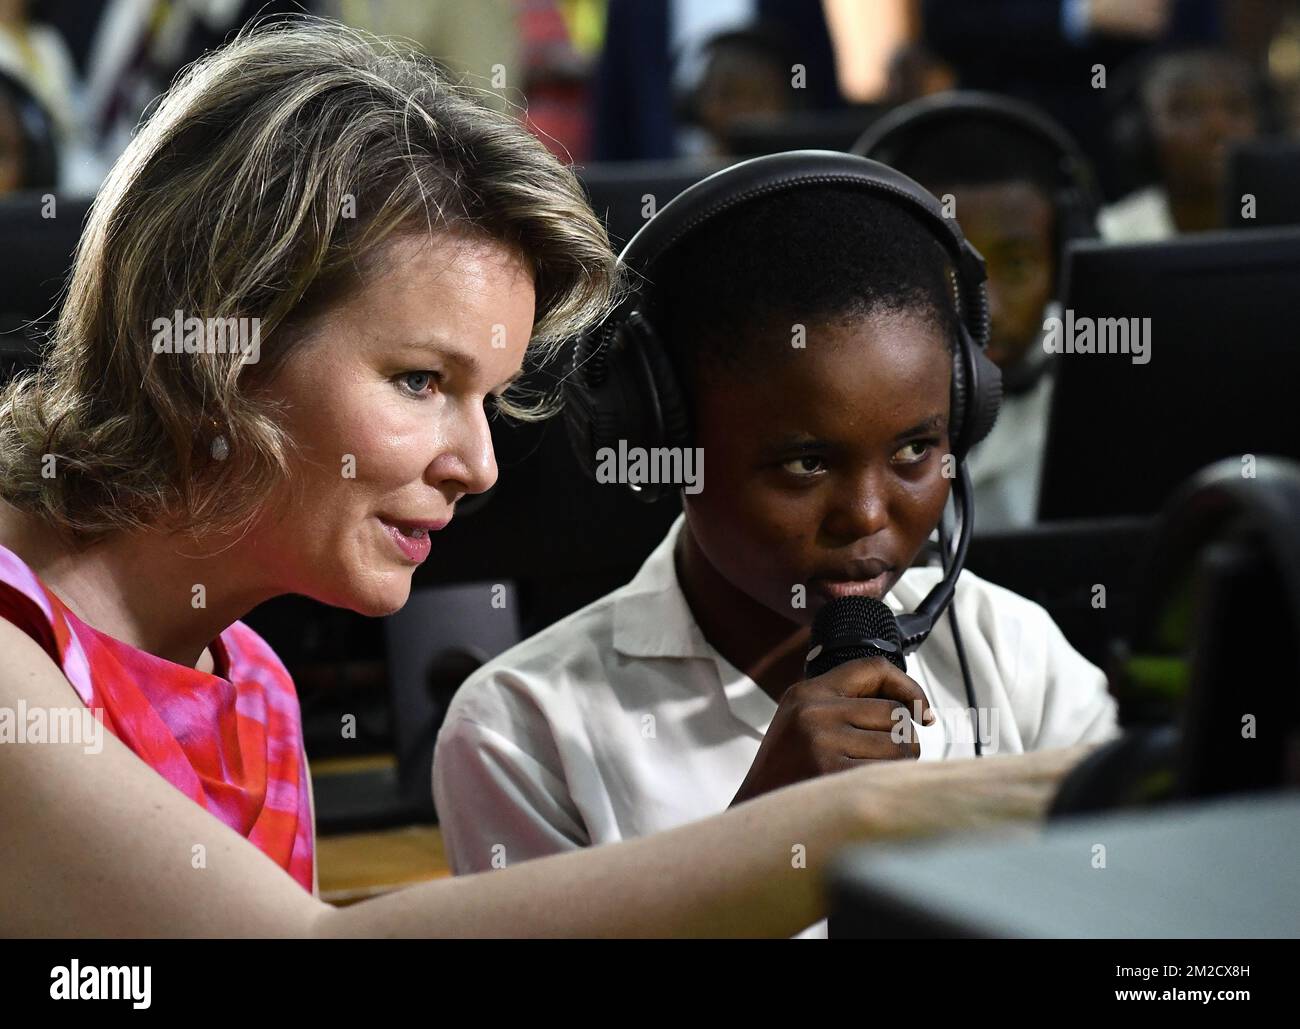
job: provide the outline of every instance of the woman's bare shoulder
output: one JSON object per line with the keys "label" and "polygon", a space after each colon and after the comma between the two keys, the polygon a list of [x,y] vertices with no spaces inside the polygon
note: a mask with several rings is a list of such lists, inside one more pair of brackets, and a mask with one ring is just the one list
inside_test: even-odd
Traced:
{"label": "woman's bare shoulder", "polygon": [[157,936],[308,935],[324,906],[309,895],[264,853],[167,782],[97,721],[89,728],[80,698],[49,656],[18,627],[0,619],[0,724],[0,819],[0,845],[0,935]]}

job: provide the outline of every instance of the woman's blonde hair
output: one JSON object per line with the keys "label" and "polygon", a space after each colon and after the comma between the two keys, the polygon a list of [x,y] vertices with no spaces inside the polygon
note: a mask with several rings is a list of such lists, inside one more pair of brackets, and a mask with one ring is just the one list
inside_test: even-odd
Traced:
{"label": "woman's blonde hair", "polygon": [[[0,394],[0,497],[85,542],[122,529],[166,525],[201,535],[246,526],[274,486],[287,475],[291,445],[260,385],[273,376],[315,317],[356,287],[394,234],[465,231],[508,245],[522,255],[533,274],[536,300],[533,358],[552,356],[558,343],[602,317],[616,300],[616,264],[605,232],[575,179],[517,120],[484,106],[469,87],[451,82],[428,57],[404,46],[314,18],[259,25],[189,67],[159,102],[111,171],[95,200],[78,248],[66,298],[40,370],[18,378]],[[260,360],[248,364],[244,351],[187,354],[185,361],[158,352],[155,323],[180,311],[186,319],[260,319]],[[539,418],[553,405],[505,403],[507,414]],[[212,453],[217,433],[230,454]]]}

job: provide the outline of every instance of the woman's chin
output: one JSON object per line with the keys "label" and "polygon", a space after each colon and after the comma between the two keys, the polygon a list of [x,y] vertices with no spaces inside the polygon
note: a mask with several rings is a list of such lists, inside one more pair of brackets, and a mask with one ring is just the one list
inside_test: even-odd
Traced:
{"label": "woman's chin", "polygon": [[315,598],[336,607],[343,608],[367,617],[384,617],[395,613],[405,606],[411,591],[411,578],[409,574],[387,577],[381,581],[366,584],[366,588],[360,589],[354,588],[343,593],[332,593],[327,597],[319,596]]}
{"label": "woman's chin", "polygon": [[365,598],[365,605],[353,609],[368,617],[383,617],[394,614],[405,606],[410,595],[411,587],[409,578],[402,588],[389,590],[379,595]]}

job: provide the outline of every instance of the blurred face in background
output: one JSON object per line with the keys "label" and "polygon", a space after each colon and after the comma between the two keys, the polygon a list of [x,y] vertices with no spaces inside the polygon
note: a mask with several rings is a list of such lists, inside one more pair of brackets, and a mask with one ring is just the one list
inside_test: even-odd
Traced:
{"label": "blurred face in background", "polygon": [[780,117],[792,110],[789,73],[773,59],[750,49],[739,47],[720,47],[712,55],[697,92],[696,107],[700,123],[721,150],[725,148],[727,137],[735,123],[755,119]]}
{"label": "blurred face in background", "polygon": [[1142,94],[1164,181],[1172,195],[1217,202],[1224,178],[1227,153],[1233,143],[1254,136],[1258,131],[1258,116],[1247,70],[1231,57],[1209,54],[1172,57],[1156,66]]}
{"label": "blurred face in background", "polygon": [[1021,361],[1040,335],[1045,309],[1053,297],[1057,262],[1054,207],[1051,198],[1038,186],[1025,180],[975,185],[941,185],[927,188],[940,197],[950,193],[956,200],[956,217],[964,234],[986,260],[991,327],[988,355],[1000,368],[1010,369]]}

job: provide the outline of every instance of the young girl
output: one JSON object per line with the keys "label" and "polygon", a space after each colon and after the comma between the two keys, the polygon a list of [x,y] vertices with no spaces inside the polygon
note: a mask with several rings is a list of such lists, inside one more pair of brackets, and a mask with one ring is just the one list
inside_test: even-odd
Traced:
{"label": "young girl", "polygon": [[968,573],[961,574],[953,602],[979,710],[968,711],[957,648],[946,618],[906,663],[906,675],[883,661],[850,664],[802,682],[811,620],[826,601],[851,594],[881,598],[896,612],[914,610],[942,573],[913,564],[939,521],[949,493],[950,393],[958,326],[946,252],[918,215],[884,193],[828,182],[831,174],[734,202],[681,235],[649,268],[654,326],[686,396],[692,440],[703,458],[703,484],[684,491],[684,513],[632,582],[493,660],[463,685],[450,708],[435,751],[435,796],[453,866],[468,871],[651,833],[706,817],[786,784],[873,762],[970,756],[978,731],[985,753],[1016,753],[1104,739],[1115,733],[1115,710],[1102,674],[1072,649],[1042,607]]}

